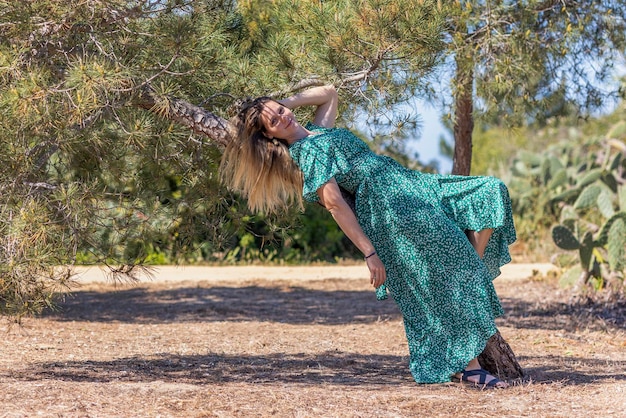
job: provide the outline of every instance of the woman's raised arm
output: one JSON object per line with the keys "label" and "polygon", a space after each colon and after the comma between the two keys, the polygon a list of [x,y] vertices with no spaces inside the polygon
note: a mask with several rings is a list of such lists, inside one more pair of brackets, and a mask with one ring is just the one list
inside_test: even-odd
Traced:
{"label": "woman's raised arm", "polygon": [[334,126],[335,120],[337,116],[338,102],[338,95],[334,86],[330,85],[309,88],[295,95],[277,101],[290,109],[305,106],[317,106],[313,123],[319,126],[330,128]]}

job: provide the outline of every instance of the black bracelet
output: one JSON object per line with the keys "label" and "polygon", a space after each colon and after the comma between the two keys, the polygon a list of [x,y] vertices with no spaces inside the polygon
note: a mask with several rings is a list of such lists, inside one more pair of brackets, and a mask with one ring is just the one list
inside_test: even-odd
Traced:
{"label": "black bracelet", "polygon": [[377,254],[376,251],[373,251],[372,253],[364,257],[365,261],[366,260],[373,256]]}

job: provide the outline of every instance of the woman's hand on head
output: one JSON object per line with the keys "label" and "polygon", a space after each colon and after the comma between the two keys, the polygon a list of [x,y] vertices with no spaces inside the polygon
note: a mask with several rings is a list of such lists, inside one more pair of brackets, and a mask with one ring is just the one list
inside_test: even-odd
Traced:
{"label": "woman's hand on head", "polygon": [[310,88],[294,95],[277,101],[279,103],[290,109],[292,109],[303,106],[315,106],[316,108],[313,123],[319,126],[330,128],[334,126],[335,120],[337,116],[338,104],[338,95],[334,85],[324,85]]}
{"label": "woman's hand on head", "polygon": [[386,280],[386,273],[384,265],[376,253],[370,257],[366,259],[366,263],[368,268],[370,272],[370,281],[373,287],[377,288],[381,286]]}

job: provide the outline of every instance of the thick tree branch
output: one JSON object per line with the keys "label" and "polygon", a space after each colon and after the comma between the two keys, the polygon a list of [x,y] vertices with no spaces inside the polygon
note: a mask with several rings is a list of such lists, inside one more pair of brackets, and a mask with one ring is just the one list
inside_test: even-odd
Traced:
{"label": "thick tree branch", "polygon": [[149,84],[142,89],[142,94],[137,103],[138,106],[160,115],[168,119],[178,123],[191,129],[195,132],[207,136],[219,146],[224,147],[232,140],[231,132],[233,131],[233,126],[229,121],[190,103],[184,100],[173,97],[166,97],[158,96]]}

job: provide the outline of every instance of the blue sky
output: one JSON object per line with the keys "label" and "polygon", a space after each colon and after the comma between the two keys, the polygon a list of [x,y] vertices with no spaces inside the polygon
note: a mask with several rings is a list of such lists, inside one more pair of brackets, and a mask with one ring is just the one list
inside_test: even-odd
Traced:
{"label": "blue sky", "polygon": [[439,151],[439,138],[443,135],[451,141],[452,141],[451,135],[444,127],[440,121],[440,112],[433,106],[427,102],[417,101],[416,105],[421,118],[422,126],[420,137],[410,141],[408,147],[411,152],[418,152],[420,162],[428,163],[432,160],[437,160],[439,165],[439,173],[450,173],[452,169],[452,160],[447,157],[442,156]]}

